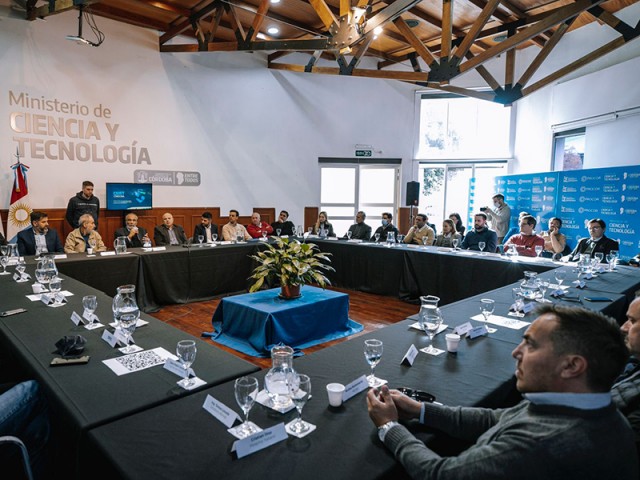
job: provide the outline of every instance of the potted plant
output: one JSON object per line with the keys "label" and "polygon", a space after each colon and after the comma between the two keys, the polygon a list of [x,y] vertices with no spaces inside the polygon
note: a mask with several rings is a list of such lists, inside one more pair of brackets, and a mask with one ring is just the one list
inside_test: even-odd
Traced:
{"label": "potted plant", "polygon": [[332,267],[322,262],[330,262],[330,253],[322,253],[316,245],[311,243],[302,243],[294,239],[275,237],[275,245],[267,244],[265,250],[250,256],[260,264],[254,269],[251,278],[255,280],[250,288],[250,292],[254,292],[260,289],[266,280],[277,279],[281,286],[281,297],[287,299],[300,297],[300,285],[315,283],[323,288],[330,283],[323,272],[335,271]]}

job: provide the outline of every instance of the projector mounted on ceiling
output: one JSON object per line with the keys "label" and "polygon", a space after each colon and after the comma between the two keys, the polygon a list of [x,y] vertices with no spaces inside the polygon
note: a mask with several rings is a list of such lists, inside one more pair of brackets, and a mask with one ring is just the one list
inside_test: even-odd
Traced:
{"label": "projector mounted on ceiling", "polygon": [[[90,46],[96,47],[100,46],[103,42],[105,37],[103,33],[99,30],[96,24],[92,14],[84,11],[84,4],[79,4],[79,14],[78,35],[67,35],[65,39],[75,41]],[[87,22],[95,35],[96,35],[98,42],[93,42],[83,37],[82,33],[83,23],[83,17],[86,17]]]}

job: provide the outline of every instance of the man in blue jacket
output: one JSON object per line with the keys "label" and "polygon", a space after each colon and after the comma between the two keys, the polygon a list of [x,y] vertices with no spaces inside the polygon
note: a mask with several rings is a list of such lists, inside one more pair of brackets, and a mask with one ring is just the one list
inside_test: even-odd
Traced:
{"label": "man in blue jacket", "polygon": [[34,212],[30,214],[31,227],[19,232],[17,238],[18,251],[21,256],[28,255],[35,255],[37,250],[41,253],[63,253],[63,246],[55,229],[50,229],[48,223],[48,216],[46,212]]}
{"label": "man in blue jacket", "polygon": [[[498,238],[496,232],[490,229],[487,224],[487,215],[482,212],[474,214],[474,230],[469,231],[462,242],[461,247],[463,249],[495,253],[497,248]],[[482,250],[479,245],[483,241],[485,244]]]}

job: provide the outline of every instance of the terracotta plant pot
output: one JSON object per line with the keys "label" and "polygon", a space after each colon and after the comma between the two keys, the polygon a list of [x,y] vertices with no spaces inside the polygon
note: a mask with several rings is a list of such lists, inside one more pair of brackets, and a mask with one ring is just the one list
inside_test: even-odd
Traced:
{"label": "terracotta plant pot", "polygon": [[300,290],[301,286],[299,285],[282,285],[281,288],[281,297],[287,299],[292,299],[300,297]]}

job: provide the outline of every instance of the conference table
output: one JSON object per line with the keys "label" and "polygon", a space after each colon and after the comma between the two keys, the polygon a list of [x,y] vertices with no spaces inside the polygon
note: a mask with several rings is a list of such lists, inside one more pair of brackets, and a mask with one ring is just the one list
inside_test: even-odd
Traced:
{"label": "conference table", "polygon": [[[0,318],[0,349],[4,367],[3,376],[18,379],[37,379],[41,386],[49,404],[53,431],[51,446],[57,468],[68,462],[75,466],[76,453],[89,429],[194,393],[180,388],[176,383],[180,378],[175,374],[158,366],[119,376],[112,372],[102,361],[123,356],[120,352],[101,339],[104,328],[88,330],[81,323],[78,327],[71,319],[72,312],[83,314],[82,299],[84,295],[96,295],[98,307],[95,312],[103,325],[113,321],[112,298],[63,274],[63,290],[74,293],[62,307],[47,306],[42,301],[31,301],[25,296],[32,293],[32,280],[22,283],[16,282],[8,275],[0,277],[0,311],[25,308],[25,313]],[[222,383],[259,370],[254,365],[142,313],[141,319],[149,323],[135,331],[133,337],[137,345],[146,350],[160,347],[174,354],[177,341],[185,339],[195,339],[198,351],[196,362],[193,367],[197,376],[205,383],[199,389]],[[63,336],[82,335],[87,341],[83,355],[90,355],[88,364],[53,367],[49,364],[55,356],[55,343]],[[26,271],[34,277],[34,268],[31,264]]]}
{"label": "conference table", "polygon": [[[292,437],[240,460],[230,451],[234,438],[226,431],[226,427],[202,408],[208,394],[240,413],[235,401],[233,381],[91,430],[81,471],[87,474],[97,469],[107,474],[126,479],[145,478],[165,479],[210,477],[213,472],[238,478],[320,478],[343,479],[406,478],[406,474],[378,439],[375,428],[368,416],[364,391],[358,394],[336,409],[328,405],[325,387],[330,382],[348,383],[370,372],[363,353],[364,339],[375,338],[384,341],[384,353],[375,375],[388,381],[391,387],[405,386],[422,389],[435,395],[438,402],[470,406],[497,407],[513,403],[516,399],[513,394],[514,361],[509,357],[514,345],[488,337],[462,343],[457,354],[444,353],[438,356],[419,353],[412,366],[402,365],[401,360],[411,345],[421,348],[429,344],[428,336],[409,327],[412,322],[407,320],[294,360],[293,368],[311,377],[312,397],[303,410],[303,419],[315,425],[317,430],[302,438]],[[251,420],[263,429],[295,419],[295,411],[283,414],[256,403],[250,413]],[[420,427],[416,427],[420,437],[437,448],[440,438]],[[444,350],[444,334],[438,334],[434,340],[435,346]],[[257,375],[261,388],[266,369]]]}

